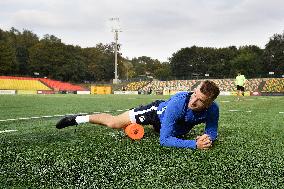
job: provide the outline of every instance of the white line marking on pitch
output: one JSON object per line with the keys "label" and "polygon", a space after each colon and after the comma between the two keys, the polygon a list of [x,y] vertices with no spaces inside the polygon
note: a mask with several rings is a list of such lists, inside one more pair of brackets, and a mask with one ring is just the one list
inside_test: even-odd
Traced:
{"label": "white line marking on pitch", "polygon": [[0,131],[0,133],[1,133],[14,132],[18,130],[3,130],[5,131]]}
{"label": "white line marking on pitch", "polygon": [[31,117],[31,119],[38,119],[42,117],[40,117]]}
{"label": "white line marking on pitch", "polygon": [[[241,110],[233,109],[231,110],[227,110],[230,112],[241,112]],[[248,111],[244,111],[248,113],[253,112],[250,110],[246,110]]]}
{"label": "white line marking on pitch", "polygon": [[221,101],[219,102],[223,102],[226,103],[231,101]]}
{"label": "white line marking on pitch", "polygon": [[20,120],[27,120],[31,118],[29,118],[17,118]]}
{"label": "white line marking on pitch", "polygon": [[89,113],[87,113],[77,113],[80,115],[85,115]]}
{"label": "white line marking on pitch", "polygon": [[44,118],[50,118],[54,116],[52,116],[46,115],[48,116],[41,116]]}
{"label": "white line marking on pitch", "polygon": [[284,114],[284,112],[279,112],[280,114]]}

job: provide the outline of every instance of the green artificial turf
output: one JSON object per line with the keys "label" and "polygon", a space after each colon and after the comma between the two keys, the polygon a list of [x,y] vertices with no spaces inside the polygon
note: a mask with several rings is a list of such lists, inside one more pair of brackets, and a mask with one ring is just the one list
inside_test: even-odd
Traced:
{"label": "green artificial turf", "polygon": [[[18,130],[10,133],[0,133],[0,188],[216,188],[283,188],[284,158],[284,113],[284,97],[246,97],[244,101],[237,101],[232,97],[219,97],[217,101],[220,108],[219,135],[218,139],[210,150],[197,150],[160,147],[158,134],[154,133],[150,126],[146,126],[144,139],[137,141],[133,141],[126,137],[123,132],[96,125],[85,124],[60,130],[55,129],[55,124],[61,117],[8,121],[0,121],[0,131],[7,130]],[[119,110],[124,110],[162,98],[166,99],[169,96],[123,95],[0,95],[0,120],[75,113],[84,113],[108,111],[118,115]],[[202,132],[204,125],[199,125],[186,137],[191,139]]]}

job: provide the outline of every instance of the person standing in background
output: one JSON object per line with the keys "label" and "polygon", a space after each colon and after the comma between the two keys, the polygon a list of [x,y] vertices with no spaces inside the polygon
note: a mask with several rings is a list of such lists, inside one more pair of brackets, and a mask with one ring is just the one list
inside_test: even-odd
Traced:
{"label": "person standing in background", "polygon": [[238,72],[238,75],[236,76],[235,83],[237,86],[237,97],[238,101],[240,100],[240,96],[244,96],[244,92],[245,88],[244,87],[246,80],[245,76],[240,73],[242,72]]}

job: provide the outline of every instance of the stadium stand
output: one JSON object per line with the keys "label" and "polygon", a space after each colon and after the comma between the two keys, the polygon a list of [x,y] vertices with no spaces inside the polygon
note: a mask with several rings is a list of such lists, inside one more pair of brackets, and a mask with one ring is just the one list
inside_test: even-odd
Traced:
{"label": "stadium stand", "polygon": [[132,82],[126,85],[125,90],[132,91],[137,91],[142,88],[150,82],[148,81],[141,81],[139,82]]}
{"label": "stadium stand", "polygon": [[[19,77],[9,76],[0,76],[0,90],[12,90],[41,91],[53,91],[63,93],[68,92],[74,93],[77,91],[89,91],[81,86],[59,81],[46,78]],[[164,91],[191,91],[199,85],[202,80],[182,80],[162,81],[155,80],[151,81],[144,81],[128,83],[126,86],[122,86],[124,90],[131,91],[137,91],[141,94],[163,94]],[[253,79],[248,79],[245,85],[245,90],[250,92],[279,93],[284,93],[284,78],[255,78]],[[235,79],[211,79],[220,87],[220,91],[229,92],[236,91]]]}
{"label": "stadium stand", "polygon": [[171,81],[153,81],[149,83],[142,88],[142,91],[149,91],[149,87],[150,88],[155,91],[160,91],[158,92],[165,90],[169,90],[184,91],[188,91],[193,90],[193,89],[195,85],[198,81],[196,80],[175,80]]}
{"label": "stadium stand", "polygon": [[0,76],[0,89],[9,90],[28,90],[32,91],[43,90],[53,90],[34,78],[30,78],[14,77]]}
{"label": "stadium stand", "polygon": [[249,79],[247,80],[246,89],[248,91],[261,91],[263,87],[263,85],[266,81],[266,79],[264,78],[257,78],[255,79]]}
{"label": "stadium stand", "polygon": [[56,81],[58,80],[53,80],[45,78],[39,78],[40,81],[51,88],[56,91],[84,91],[88,90],[80,86],[71,84],[66,82]]}
{"label": "stadium stand", "polygon": [[[149,89],[150,89],[158,93],[162,92],[163,90],[184,91],[191,91],[199,85],[202,80],[181,80],[163,81],[159,81],[155,80],[147,83],[145,81],[129,83],[126,87],[126,90],[130,90],[142,91],[140,92],[146,94]],[[251,79],[248,79],[245,85],[245,90],[248,91],[255,92],[253,91],[266,92],[284,92],[284,78],[255,78]],[[222,91],[229,92],[236,91],[235,79],[212,79],[219,87],[221,92]]]}
{"label": "stadium stand", "polygon": [[235,87],[235,84],[234,79],[215,79],[213,80],[219,87],[221,92],[222,91],[233,91]]}
{"label": "stadium stand", "polygon": [[48,90],[53,90],[57,92],[66,91],[71,92],[80,91],[84,91],[88,90],[80,86],[71,84],[70,83],[53,80],[45,78],[38,78],[24,77],[4,76],[0,76],[0,89],[5,90],[29,90],[34,91],[43,90],[41,91]]}
{"label": "stadium stand", "polygon": [[263,90],[261,91],[266,92],[284,92],[284,79],[282,78],[274,78],[266,80],[264,87],[263,85]]}

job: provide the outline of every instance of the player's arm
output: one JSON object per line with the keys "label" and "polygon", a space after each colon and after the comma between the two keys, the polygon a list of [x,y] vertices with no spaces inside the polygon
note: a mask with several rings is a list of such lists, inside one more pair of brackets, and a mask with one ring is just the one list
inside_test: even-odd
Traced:
{"label": "player's arm", "polygon": [[199,136],[197,136],[196,141],[196,147],[199,149],[208,149],[212,146],[213,140],[214,142],[217,138],[217,134],[219,114],[219,109],[216,103],[208,110],[208,115],[206,121],[205,131],[203,135]]}
{"label": "player's arm", "polygon": [[161,128],[160,133],[160,144],[163,146],[169,147],[184,148],[189,148],[194,149],[198,148],[199,149],[207,149],[212,146],[212,141],[211,141],[209,136],[206,134],[197,137],[196,140],[186,140],[177,138],[171,135],[172,132],[168,129],[169,130],[164,129],[162,130]]}
{"label": "player's arm", "polygon": [[207,134],[212,142],[216,140],[217,138],[218,132],[218,128],[219,112],[219,108],[217,104],[213,104],[208,111],[208,115],[207,116],[205,130],[204,134]]}
{"label": "player's arm", "polygon": [[173,136],[172,135],[171,129],[167,129],[167,127],[162,127],[160,131],[160,144],[163,146],[170,147],[185,148],[189,148],[196,149],[196,141],[194,140],[185,140],[177,138]]}
{"label": "player's arm", "polygon": [[168,103],[163,120],[161,121],[160,138],[160,144],[163,146],[169,147],[186,148],[190,148],[195,149],[196,147],[196,141],[194,140],[186,140],[180,139],[174,136],[174,133],[177,120],[179,119],[182,114],[183,108],[174,98],[173,100],[172,100]]}

